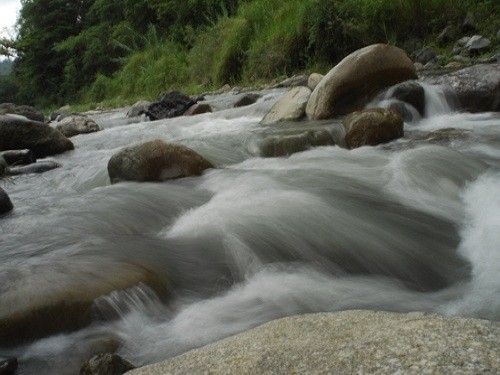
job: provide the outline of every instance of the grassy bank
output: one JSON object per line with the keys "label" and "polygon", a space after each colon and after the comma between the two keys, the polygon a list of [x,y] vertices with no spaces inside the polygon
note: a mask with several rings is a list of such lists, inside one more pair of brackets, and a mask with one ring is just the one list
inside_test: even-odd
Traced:
{"label": "grassy bank", "polygon": [[495,35],[500,28],[499,6],[496,1],[412,0],[241,0],[235,14],[223,13],[217,20],[196,29],[191,46],[151,31],[144,36],[146,40],[144,49],[132,53],[125,59],[120,69],[110,76],[100,74],[91,86],[81,91],[81,104],[86,108],[98,106],[116,106],[130,103],[138,99],[151,99],[170,89],[178,89],[193,94],[216,88],[225,84],[250,85],[301,72],[319,71],[324,72],[350,52],[363,46],[377,42],[387,42],[400,46],[410,53],[424,46],[430,45],[445,56],[450,56],[453,42],[437,46],[436,37],[449,23],[455,27],[457,39],[464,34],[459,30],[468,11],[474,14],[479,33],[491,39],[496,50],[500,44]]}

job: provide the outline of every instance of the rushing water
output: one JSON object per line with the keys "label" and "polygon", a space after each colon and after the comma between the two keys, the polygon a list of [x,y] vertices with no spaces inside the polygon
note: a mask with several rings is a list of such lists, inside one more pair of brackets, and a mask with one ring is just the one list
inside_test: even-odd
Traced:
{"label": "rushing water", "polygon": [[[101,350],[115,350],[138,366],[163,359],[280,317],[299,313],[359,308],[401,311],[427,311],[500,320],[500,115],[458,113],[449,108],[439,88],[426,87],[428,116],[405,125],[407,137],[389,145],[348,150],[337,146],[320,147],[284,158],[259,158],[259,141],[270,135],[300,132],[310,128],[326,128],[338,137],[343,133],[337,120],[264,128],[258,123],[281,92],[270,92],[255,105],[197,116],[152,122],[133,122],[120,111],[94,115],[105,130],[73,138],[77,150],[54,158],[64,166],[39,176],[21,176],[5,186],[15,205],[15,212],[0,220],[0,310],[2,314],[88,294],[96,290],[112,290],[114,285],[136,285],[97,299],[93,305],[92,324],[81,329],[37,339],[15,346],[2,341],[0,353],[19,357],[22,374],[75,374],[83,360]],[[124,146],[157,138],[190,146],[219,167],[199,177],[161,183],[123,183],[110,186],[106,168],[110,156]],[[463,134],[444,146],[421,140],[421,134],[449,127],[463,129]],[[154,276],[157,292],[139,281],[145,272]],[[47,323],[57,326],[65,317],[55,313]]]}

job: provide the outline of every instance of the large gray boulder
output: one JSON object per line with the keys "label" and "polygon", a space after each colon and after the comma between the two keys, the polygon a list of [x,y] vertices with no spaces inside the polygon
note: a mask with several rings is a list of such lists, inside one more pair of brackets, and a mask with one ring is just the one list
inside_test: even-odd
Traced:
{"label": "large gray boulder", "polygon": [[344,59],[325,76],[317,86],[311,96],[306,109],[307,116],[311,119],[323,119],[352,112],[361,109],[379,92],[383,89],[404,81],[417,78],[414,64],[404,51],[396,47],[384,44],[375,44],[356,51]]}
{"label": "large gray boulder", "polygon": [[56,128],[58,130],[66,137],[72,137],[81,134],[85,134],[100,131],[100,128],[96,122],[90,118],[86,116],[80,115],[72,115],[67,117],[66,117],[57,123]]}
{"label": "large gray boulder", "polygon": [[378,108],[374,108],[361,111],[355,112],[344,118],[343,123],[346,133],[345,141],[348,147],[352,149],[367,145],[374,146],[379,144],[386,143],[401,137],[404,135],[404,125],[403,120],[400,115],[393,111],[386,109]]}
{"label": "large gray boulder", "polygon": [[9,212],[13,209],[13,205],[9,197],[5,191],[0,187],[0,215],[2,215]]}
{"label": "large gray boulder", "polygon": [[288,93],[281,97],[273,106],[260,123],[266,125],[286,121],[296,121],[302,119],[305,115],[306,106],[311,94],[311,90],[308,87],[300,86],[291,89]]}
{"label": "large gray boulder", "polygon": [[113,183],[121,181],[137,181],[141,182],[150,181],[160,181],[191,176],[198,176],[202,174],[204,170],[213,167],[211,163],[195,152],[187,147],[175,144],[169,144],[159,140],[154,140],[135,146],[124,148],[110,159],[108,165],[108,171],[111,182]]}
{"label": "large gray boulder", "polygon": [[482,64],[473,66],[441,76],[430,77],[424,78],[428,83],[447,86],[456,97],[458,103],[459,109],[466,111],[473,112],[500,111],[500,63],[494,64]]}
{"label": "large gray boulder", "polygon": [[418,313],[403,314],[386,312],[358,311],[343,312],[301,315],[273,321],[246,332],[228,338],[159,363],[130,371],[129,375],[192,374],[353,374],[462,374],[495,374],[500,367],[500,323],[481,320],[454,318]]}
{"label": "large gray boulder", "polygon": [[12,115],[0,115],[0,151],[11,150],[19,150],[28,149],[32,151],[37,158],[42,158],[48,156],[62,153],[66,151],[75,149],[73,143],[59,131],[45,124],[29,120],[20,116]]}
{"label": "large gray boulder", "polygon": [[42,112],[39,111],[35,108],[31,106],[25,105],[18,105],[11,103],[2,103],[0,106],[0,115],[11,114],[20,115],[34,121],[43,122],[46,120]]}

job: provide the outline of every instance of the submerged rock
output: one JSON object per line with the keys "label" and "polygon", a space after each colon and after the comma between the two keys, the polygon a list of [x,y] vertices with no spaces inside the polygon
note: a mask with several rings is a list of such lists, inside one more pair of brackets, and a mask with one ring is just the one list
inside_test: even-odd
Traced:
{"label": "submerged rock", "polygon": [[312,130],[300,134],[283,136],[275,136],[264,139],[260,145],[260,150],[261,156],[268,157],[274,157],[287,156],[298,152],[305,151],[313,147],[331,145],[335,145],[335,142],[331,134],[326,130]]}
{"label": "submerged rock", "polygon": [[195,101],[191,98],[177,91],[173,91],[167,93],[162,96],[160,100],[149,105],[144,113],[152,120],[157,120],[176,117],[183,115],[191,106],[195,104]]}
{"label": "submerged rock", "polygon": [[448,87],[458,100],[459,109],[472,112],[500,111],[500,64],[482,64],[469,67],[445,75],[432,77],[427,77],[426,81],[432,84],[441,85]]}
{"label": "submerged rock", "polygon": [[9,150],[17,150],[30,149],[38,159],[48,156],[62,153],[69,150],[73,150],[74,146],[72,142],[56,129],[42,123],[29,120],[18,116],[8,115],[0,115],[0,151]]}
{"label": "submerged rock", "polygon": [[362,109],[378,92],[397,83],[417,78],[415,67],[404,51],[396,47],[383,44],[376,44],[364,48],[353,53],[345,58],[324,77],[313,92],[306,108],[306,113],[310,119],[324,119]]}
{"label": "submerged rock", "polygon": [[187,147],[175,144],[169,144],[159,140],[155,140],[134,146],[128,147],[113,155],[108,164],[108,172],[112,183],[123,181],[137,181],[141,182],[150,181],[160,181],[191,176],[200,176],[204,170],[213,167],[211,163],[195,152]]}
{"label": "submerged rock", "polygon": [[299,120],[305,116],[305,112],[306,106],[311,94],[311,90],[309,88],[301,86],[301,87],[292,88],[288,93],[283,96],[277,101],[266,115],[261,122],[262,124],[266,125],[284,121],[294,121]]}
{"label": "submerged rock", "polygon": [[184,114],[186,116],[191,116],[200,114],[209,113],[213,112],[211,106],[207,103],[196,103],[187,110]]}
{"label": "submerged rock", "polygon": [[2,215],[9,212],[13,209],[13,205],[9,197],[5,191],[0,187],[0,215]]}
{"label": "submerged rock", "polygon": [[151,102],[143,100],[137,102],[133,105],[131,107],[128,111],[126,115],[128,117],[137,117],[145,113],[150,105],[151,105]]}
{"label": "submerged rock", "polygon": [[390,110],[378,108],[374,108],[352,113],[343,120],[343,124],[346,131],[346,143],[351,149],[367,145],[374,146],[379,144],[386,143],[401,137],[404,135],[403,125],[403,120],[400,115]]}
{"label": "submerged rock", "polygon": [[439,129],[431,132],[422,137],[422,140],[431,143],[444,144],[454,141],[467,139],[470,135],[472,133],[468,130],[452,128],[442,128],[444,129]]}
{"label": "submerged rock", "polygon": [[131,363],[116,354],[111,354],[100,354],[93,357],[84,363],[80,371],[80,375],[121,375],[135,368]]}
{"label": "submerged rock", "polygon": [[18,105],[11,103],[2,103],[0,106],[0,115],[11,114],[20,115],[34,121],[43,122],[45,121],[45,116],[39,111],[35,108],[31,106],[25,105]]}
{"label": "submerged rock", "polygon": [[38,174],[55,169],[61,167],[61,164],[54,161],[45,160],[47,161],[40,161],[33,164],[23,166],[15,167],[8,168],[7,175],[11,175],[11,176],[15,175],[34,174]]}
{"label": "submerged rock", "polygon": [[36,158],[34,154],[31,150],[11,150],[0,152],[0,156],[4,159],[7,165],[25,165],[30,164],[36,162]]}
{"label": "submerged rock", "polygon": [[15,374],[18,367],[18,362],[17,358],[13,357],[5,358],[0,357],[0,375],[13,375]]}
{"label": "submerged rock", "polygon": [[237,101],[234,105],[235,108],[246,106],[248,106],[257,102],[257,101],[261,96],[260,94],[254,93],[247,93],[249,94],[245,94],[239,99]]}
{"label": "submerged rock", "polygon": [[500,328],[499,323],[482,320],[453,318],[419,313],[404,314],[387,312],[359,311],[344,311],[333,313],[307,314],[275,320],[253,329],[156,364],[133,370],[129,375],[190,374],[399,374],[464,374],[495,373],[500,365],[498,351]]}
{"label": "submerged rock", "polygon": [[67,117],[62,120],[57,124],[56,129],[60,131],[64,136],[69,137],[75,136],[81,134],[85,134],[99,131],[101,130],[97,123],[89,117],[80,115],[72,115]]}

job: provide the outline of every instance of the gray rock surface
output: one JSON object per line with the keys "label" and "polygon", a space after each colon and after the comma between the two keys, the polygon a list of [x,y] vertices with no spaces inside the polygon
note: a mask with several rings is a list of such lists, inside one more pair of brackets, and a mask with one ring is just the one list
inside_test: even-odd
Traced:
{"label": "gray rock surface", "polygon": [[396,374],[496,374],[500,369],[500,324],[489,321],[453,318],[417,313],[404,314],[385,312],[357,311],[315,314],[296,316],[273,321],[251,330],[165,361],[131,371],[129,375],[200,374]]}
{"label": "gray rock surface", "polygon": [[200,114],[209,113],[213,112],[212,107],[207,103],[196,103],[187,110],[184,114],[186,116],[191,116]]}
{"label": "gray rock surface", "polygon": [[39,111],[35,108],[30,106],[24,105],[18,105],[11,103],[2,103],[0,106],[0,115],[9,114],[14,114],[23,116],[31,120],[40,122],[44,122],[45,118],[42,112]]}
{"label": "gray rock surface", "polygon": [[149,101],[141,100],[132,105],[128,111],[126,115],[126,116],[130,118],[133,117],[137,117],[145,113],[150,105],[153,104]]}
{"label": "gray rock surface", "polygon": [[297,75],[286,79],[274,86],[274,88],[294,87],[299,86],[307,86],[308,78],[308,76],[304,75]]}
{"label": "gray rock surface", "polygon": [[465,46],[465,47],[470,55],[476,55],[486,50],[488,50],[491,45],[491,41],[488,39],[480,35],[475,35],[469,39]]}
{"label": "gray rock surface", "polygon": [[314,90],[319,83],[324,77],[324,75],[317,73],[313,73],[309,76],[307,84],[310,90]]}
{"label": "gray rock surface", "polygon": [[291,154],[307,150],[313,147],[331,145],[335,145],[335,142],[332,136],[328,131],[323,129],[324,130],[312,130],[299,134],[280,136],[275,136],[269,137],[263,140],[259,147],[261,156],[268,157],[278,157],[291,155]]}
{"label": "gray rock surface", "polygon": [[286,121],[296,121],[302,119],[305,115],[306,106],[311,94],[311,90],[308,87],[300,86],[292,89],[278,100],[273,106],[260,123],[266,125]]}
{"label": "gray rock surface", "polygon": [[121,375],[125,373],[130,370],[135,368],[131,363],[119,356],[115,354],[100,354],[93,357],[84,363],[80,371],[80,375]]}
{"label": "gray rock surface", "polygon": [[86,116],[80,115],[73,115],[66,117],[57,124],[56,129],[60,131],[64,136],[69,137],[75,136],[81,134],[85,134],[100,131],[100,128],[95,121],[90,118]]}

